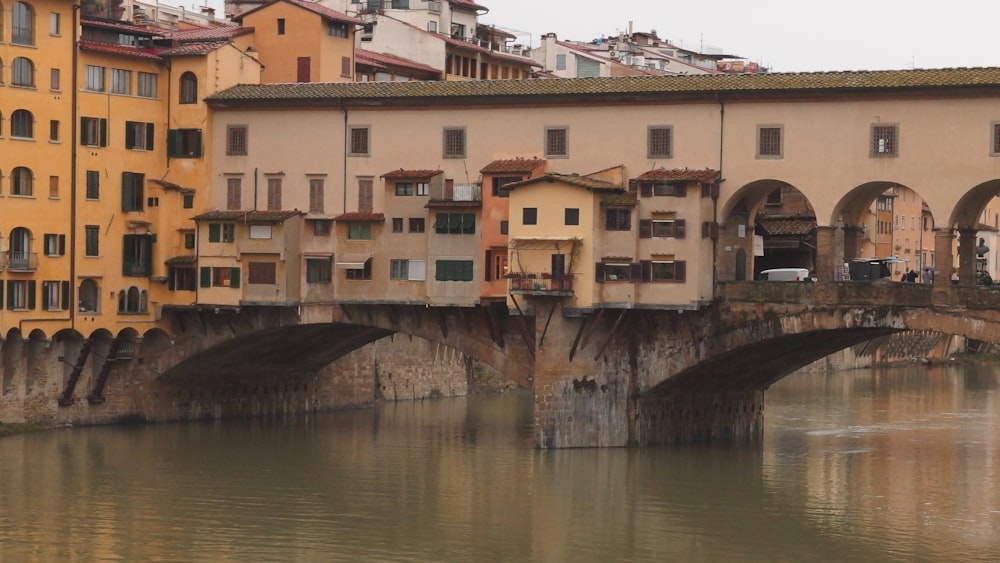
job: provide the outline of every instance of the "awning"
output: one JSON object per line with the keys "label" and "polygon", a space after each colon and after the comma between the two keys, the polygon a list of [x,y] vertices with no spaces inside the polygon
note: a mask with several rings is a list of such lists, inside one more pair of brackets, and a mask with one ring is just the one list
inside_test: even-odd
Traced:
{"label": "awning", "polygon": [[363,269],[367,261],[371,259],[371,254],[340,254],[336,256],[336,266],[340,268],[351,269]]}

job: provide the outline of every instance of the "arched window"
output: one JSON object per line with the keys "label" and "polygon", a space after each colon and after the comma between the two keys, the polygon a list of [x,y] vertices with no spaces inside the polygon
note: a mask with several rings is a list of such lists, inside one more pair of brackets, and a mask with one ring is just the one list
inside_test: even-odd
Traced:
{"label": "arched window", "polygon": [[139,303],[139,311],[144,313],[148,311],[148,293],[146,290],[142,290],[140,294]]}
{"label": "arched window", "polygon": [[180,90],[179,103],[184,104],[192,104],[197,103],[198,99],[197,86],[197,78],[194,73],[190,71],[183,73],[180,79]]}
{"label": "arched window", "polygon": [[11,270],[27,270],[31,269],[31,233],[28,229],[21,227],[17,227],[11,230],[10,234],[8,256],[8,268]]}
{"label": "arched window", "polygon": [[32,196],[32,190],[33,176],[31,170],[25,167],[15,167],[12,172],[10,181],[11,183],[10,191],[11,195],[20,196]]}
{"label": "arched window", "polygon": [[[4,84],[4,67],[3,60],[4,59],[0,58],[0,85]],[[0,4],[0,42],[3,39],[2,34],[2,17],[3,11],[2,4]]]}
{"label": "arched window", "polygon": [[128,289],[127,295],[126,310],[129,312],[139,312],[139,290],[134,285]]}
{"label": "arched window", "polygon": [[10,133],[11,137],[33,138],[33,116],[29,110],[18,109],[13,112],[11,116]]}
{"label": "arched window", "polygon": [[33,27],[34,14],[32,8],[26,2],[14,2],[11,13],[12,23],[12,34],[11,43],[23,45],[34,45],[34,25]]}
{"label": "arched window", "polygon": [[11,85],[34,87],[34,66],[32,61],[24,57],[17,57],[12,61],[11,80]]}
{"label": "arched window", "polygon": [[147,309],[148,296],[145,290],[140,291],[137,287],[132,286],[125,290],[121,290],[118,294],[118,313],[144,313]]}
{"label": "arched window", "polygon": [[90,279],[86,279],[81,282],[78,290],[79,304],[79,312],[99,313],[99,288],[95,280]]}
{"label": "arched window", "polygon": [[126,312],[127,308],[126,293],[123,289],[118,292],[118,312],[122,313]]}

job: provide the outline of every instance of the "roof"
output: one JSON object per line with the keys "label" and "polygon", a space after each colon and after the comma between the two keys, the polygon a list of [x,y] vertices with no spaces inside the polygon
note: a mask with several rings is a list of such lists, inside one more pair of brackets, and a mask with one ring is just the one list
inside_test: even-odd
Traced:
{"label": "roof", "polygon": [[384,53],[377,53],[362,49],[356,49],[355,54],[355,61],[359,64],[365,64],[381,68],[394,67],[400,67],[432,74],[440,78],[441,70],[429,65],[427,65],[396,56]]}
{"label": "roof", "polygon": [[182,255],[169,258],[165,261],[165,265],[172,265],[193,264],[197,262],[197,257],[193,255]]}
{"label": "roof", "polygon": [[380,177],[385,178],[410,179],[427,179],[442,173],[444,171],[437,169],[419,169],[407,170],[400,168],[400,169],[387,172]]}
{"label": "roof", "polygon": [[637,205],[638,201],[637,194],[634,192],[625,192],[627,193],[615,194],[610,194],[601,199],[600,205],[608,207],[633,207]]}
{"label": "roof", "polygon": [[769,235],[807,235],[813,233],[816,227],[816,222],[815,218],[810,218],[792,219],[761,219],[758,223],[761,228]]}
{"label": "roof", "polygon": [[546,164],[546,160],[535,158],[527,159],[519,158],[513,159],[499,159],[493,161],[480,170],[480,173],[485,174],[514,173],[529,173]]}
{"label": "roof", "polygon": [[192,218],[197,221],[216,220],[251,222],[283,222],[288,219],[297,215],[302,215],[303,212],[296,210],[276,210],[272,211],[264,210],[214,210],[197,215]]}
{"label": "roof", "polygon": [[164,32],[160,30],[154,29],[144,26],[140,26],[121,21],[85,16],[81,16],[81,25],[85,27],[92,27],[123,32],[134,35],[149,37],[160,37],[164,36]]}
{"label": "roof", "polygon": [[635,101],[712,100],[742,97],[753,98],[800,97],[807,94],[822,95],[848,94],[853,96],[892,93],[924,94],[928,91],[967,93],[977,91],[996,95],[1000,90],[1000,67],[794,73],[678,75],[544,79],[343,83],[301,83],[238,85],[209,96],[205,100],[217,106],[302,104],[337,105],[345,101],[358,100],[370,105],[377,99],[386,104],[423,102],[453,105],[457,102],[495,103],[499,100],[546,99],[561,102],[571,95],[588,100]]}
{"label": "roof", "polygon": [[559,182],[585,188],[591,191],[602,192],[623,191],[622,187],[609,182],[575,174],[547,173],[538,177],[506,185],[505,188],[512,190],[519,187],[545,182],[550,183]]}
{"label": "roof", "polygon": [[708,169],[697,170],[687,169],[668,169],[660,168],[645,172],[636,178],[638,181],[673,181],[677,182],[686,181],[697,181],[703,183],[712,183],[718,181],[719,175],[719,171]]}
{"label": "roof", "polygon": [[478,10],[488,11],[487,7],[477,4],[471,0],[449,0],[449,2],[452,6],[456,8],[469,10],[480,11]]}
{"label": "roof", "polygon": [[482,201],[478,200],[465,200],[461,201],[455,200],[431,199],[425,206],[425,208],[478,208],[482,206]]}
{"label": "roof", "polygon": [[94,52],[140,58],[149,60],[162,61],[163,59],[159,53],[163,50],[158,48],[141,48],[137,47],[116,45],[86,40],[79,40],[79,48],[84,51]]}
{"label": "roof", "polygon": [[254,32],[254,28],[231,25],[222,25],[218,26],[189,28],[165,33],[164,35],[168,38],[178,42],[199,42],[228,40],[232,38]]}
{"label": "roof", "polygon": [[160,50],[160,55],[165,57],[178,56],[185,56],[204,55],[216,50],[229,44],[229,41],[213,41],[209,42],[190,42],[182,43],[175,47]]}
{"label": "roof", "polygon": [[271,0],[233,17],[233,21],[240,22],[248,15],[258,11],[278,2],[285,2],[302,8],[319,15],[327,19],[345,23],[361,25],[363,21],[338,11],[334,10],[315,2],[311,2],[307,0]]}
{"label": "roof", "polygon": [[334,219],[338,221],[355,222],[385,222],[384,213],[362,212],[348,212],[336,216]]}
{"label": "roof", "polygon": [[528,57],[509,54],[483,47],[477,43],[444,35],[438,35],[445,43],[453,46],[478,52],[490,55],[492,57],[504,59],[525,64],[534,67],[543,68],[541,64]]}

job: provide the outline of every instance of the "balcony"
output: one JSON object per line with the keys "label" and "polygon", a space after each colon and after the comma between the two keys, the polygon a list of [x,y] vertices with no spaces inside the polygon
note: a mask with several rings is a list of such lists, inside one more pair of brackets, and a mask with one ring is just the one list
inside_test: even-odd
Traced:
{"label": "balcony", "polygon": [[33,252],[19,251],[8,251],[6,254],[6,269],[9,271],[18,271],[25,272],[36,271],[38,264],[38,260],[37,253]]}
{"label": "balcony", "polygon": [[548,273],[514,273],[507,276],[509,290],[511,294],[546,296],[573,296],[573,274],[562,274],[554,276]]}
{"label": "balcony", "polygon": [[123,275],[135,277],[147,277],[151,275],[151,264],[145,260],[130,260],[126,259],[123,263]]}

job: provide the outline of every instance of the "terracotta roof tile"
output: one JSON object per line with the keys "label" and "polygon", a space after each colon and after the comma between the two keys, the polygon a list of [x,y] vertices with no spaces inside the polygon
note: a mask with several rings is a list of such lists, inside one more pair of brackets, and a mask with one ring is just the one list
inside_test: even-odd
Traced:
{"label": "terracotta roof tile", "polygon": [[356,61],[360,64],[366,64],[383,67],[388,66],[394,66],[407,68],[440,76],[441,70],[434,67],[396,56],[383,53],[377,53],[361,49],[356,49],[355,54]]}
{"label": "terracotta roof tile", "polygon": [[761,219],[758,224],[767,234],[774,235],[807,235],[812,233],[816,227],[816,222],[814,218],[804,218],[800,219]]}
{"label": "terracotta roof tile", "polygon": [[250,222],[282,222],[297,215],[302,215],[303,212],[296,210],[284,211],[286,210],[269,211],[263,210],[215,210],[196,215],[193,219],[197,221],[214,220],[220,220]]}
{"label": "terracotta roof tile", "polygon": [[449,0],[449,2],[452,6],[460,8],[464,8],[472,10],[488,10],[488,8],[484,6],[477,4],[471,0]]}
{"label": "terracotta roof tile", "polygon": [[135,25],[121,21],[83,16],[80,23],[84,27],[91,27],[126,32],[132,35],[137,35],[149,37],[163,37],[165,33],[161,30],[148,27]]}
{"label": "terracotta roof tile", "polygon": [[384,213],[362,212],[348,212],[336,216],[334,219],[338,221],[355,222],[385,222]]}
{"label": "terracotta roof tile", "polygon": [[527,159],[519,158],[513,159],[499,159],[487,164],[484,168],[479,171],[484,174],[511,173],[529,173],[546,164],[546,160],[535,158]]}
{"label": "terracotta roof tile", "polygon": [[193,42],[183,43],[175,47],[165,49],[160,52],[162,56],[167,57],[186,56],[205,55],[229,44],[228,41],[216,41],[212,42]]}
{"label": "terracotta roof tile", "polygon": [[478,200],[465,201],[445,200],[435,200],[431,199],[425,206],[425,208],[478,208],[482,206],[482,202]]}
{"label": "terracotta roof tile", "polygon": [[328,19],[336,21],[358,25],[363,23],[361,20],[329,8],[318,3],[305,0],[272,0],[233,17],[234,21],[241,22],[249,14],[260,10],[277,2],[286,2],[302,8]]}
{"label": "terracotta roof tile", "polygon": [[442,170],[434,169],[416,169],[408,170],[400,168],[400,169],[387,172],[380,177],[386,178],[424,179],[428,179],[444,172]]}
{"label": "terracotta roof tile", "polygon": [[625,193],[608,195],[602,198],[600,204],[603,206],[616,207],[623,207],[628,206],[633,207],[637,205],[638,201],[637,194],[634,192],[627,192]]}
{"label": "terracotta roof tile", "polygon": [[968,91],[976,87],[995,93],[1000,90],[1000,67],[980,68],[926,69],[883,71],[645,76],[578,78],[554,80],[527,79],[519,80],[429,81],[348,83],[311,83],[238,85],[208,97],[208,101],[218,104],[241,105],[320,104],[337,105],[346,100],[356,99],[369,103],[374,99],[410,103],[416,100],[453,104],[458,97],[467,102],[496,103],[498,99],[509,100],[549,98],[556,100],[571,96],[593,99],[629,100],[714,99],[718,96],[766,97],[789,96],[799,97],[805,94],[858,94],[935,90]]}
{"label": "terracotta roof tile", "polygon": [[179,42],[199,42],[228,40],[235,37],[251,33],[255,30],[250,27],[246,27],[231,25],[221,25],[219,26],[190,28],[166,33],[165,36],[170,39]]}
{"label": "terracotta roof tile", "polygon": [[504,187],[512,190],[519,187],[545,182],[551,183],[555,182],[559,182],[585,188],[592,191],[623,191],[621,186],[608,182],[585,176],[574,174],[547,173],[538,177],[507,185]]}
{"label": "terracotta roof tile", "polygon": [[642,181],[696,181],[704,183],[711,183],[717,181],[720,172],[710,169],[693,170],[691,169],[668,169],[660,168],[645,172],[635,179]]}
{"label": "terracotta roof tile", "polygon": [[79,45],[80,49],[86,51],[125,56],[145,59],[159,61],[163,60],[159,53],[164,49],[156,48],[142,48],[127,46],[123,46],[86,40],[80,40]]}

